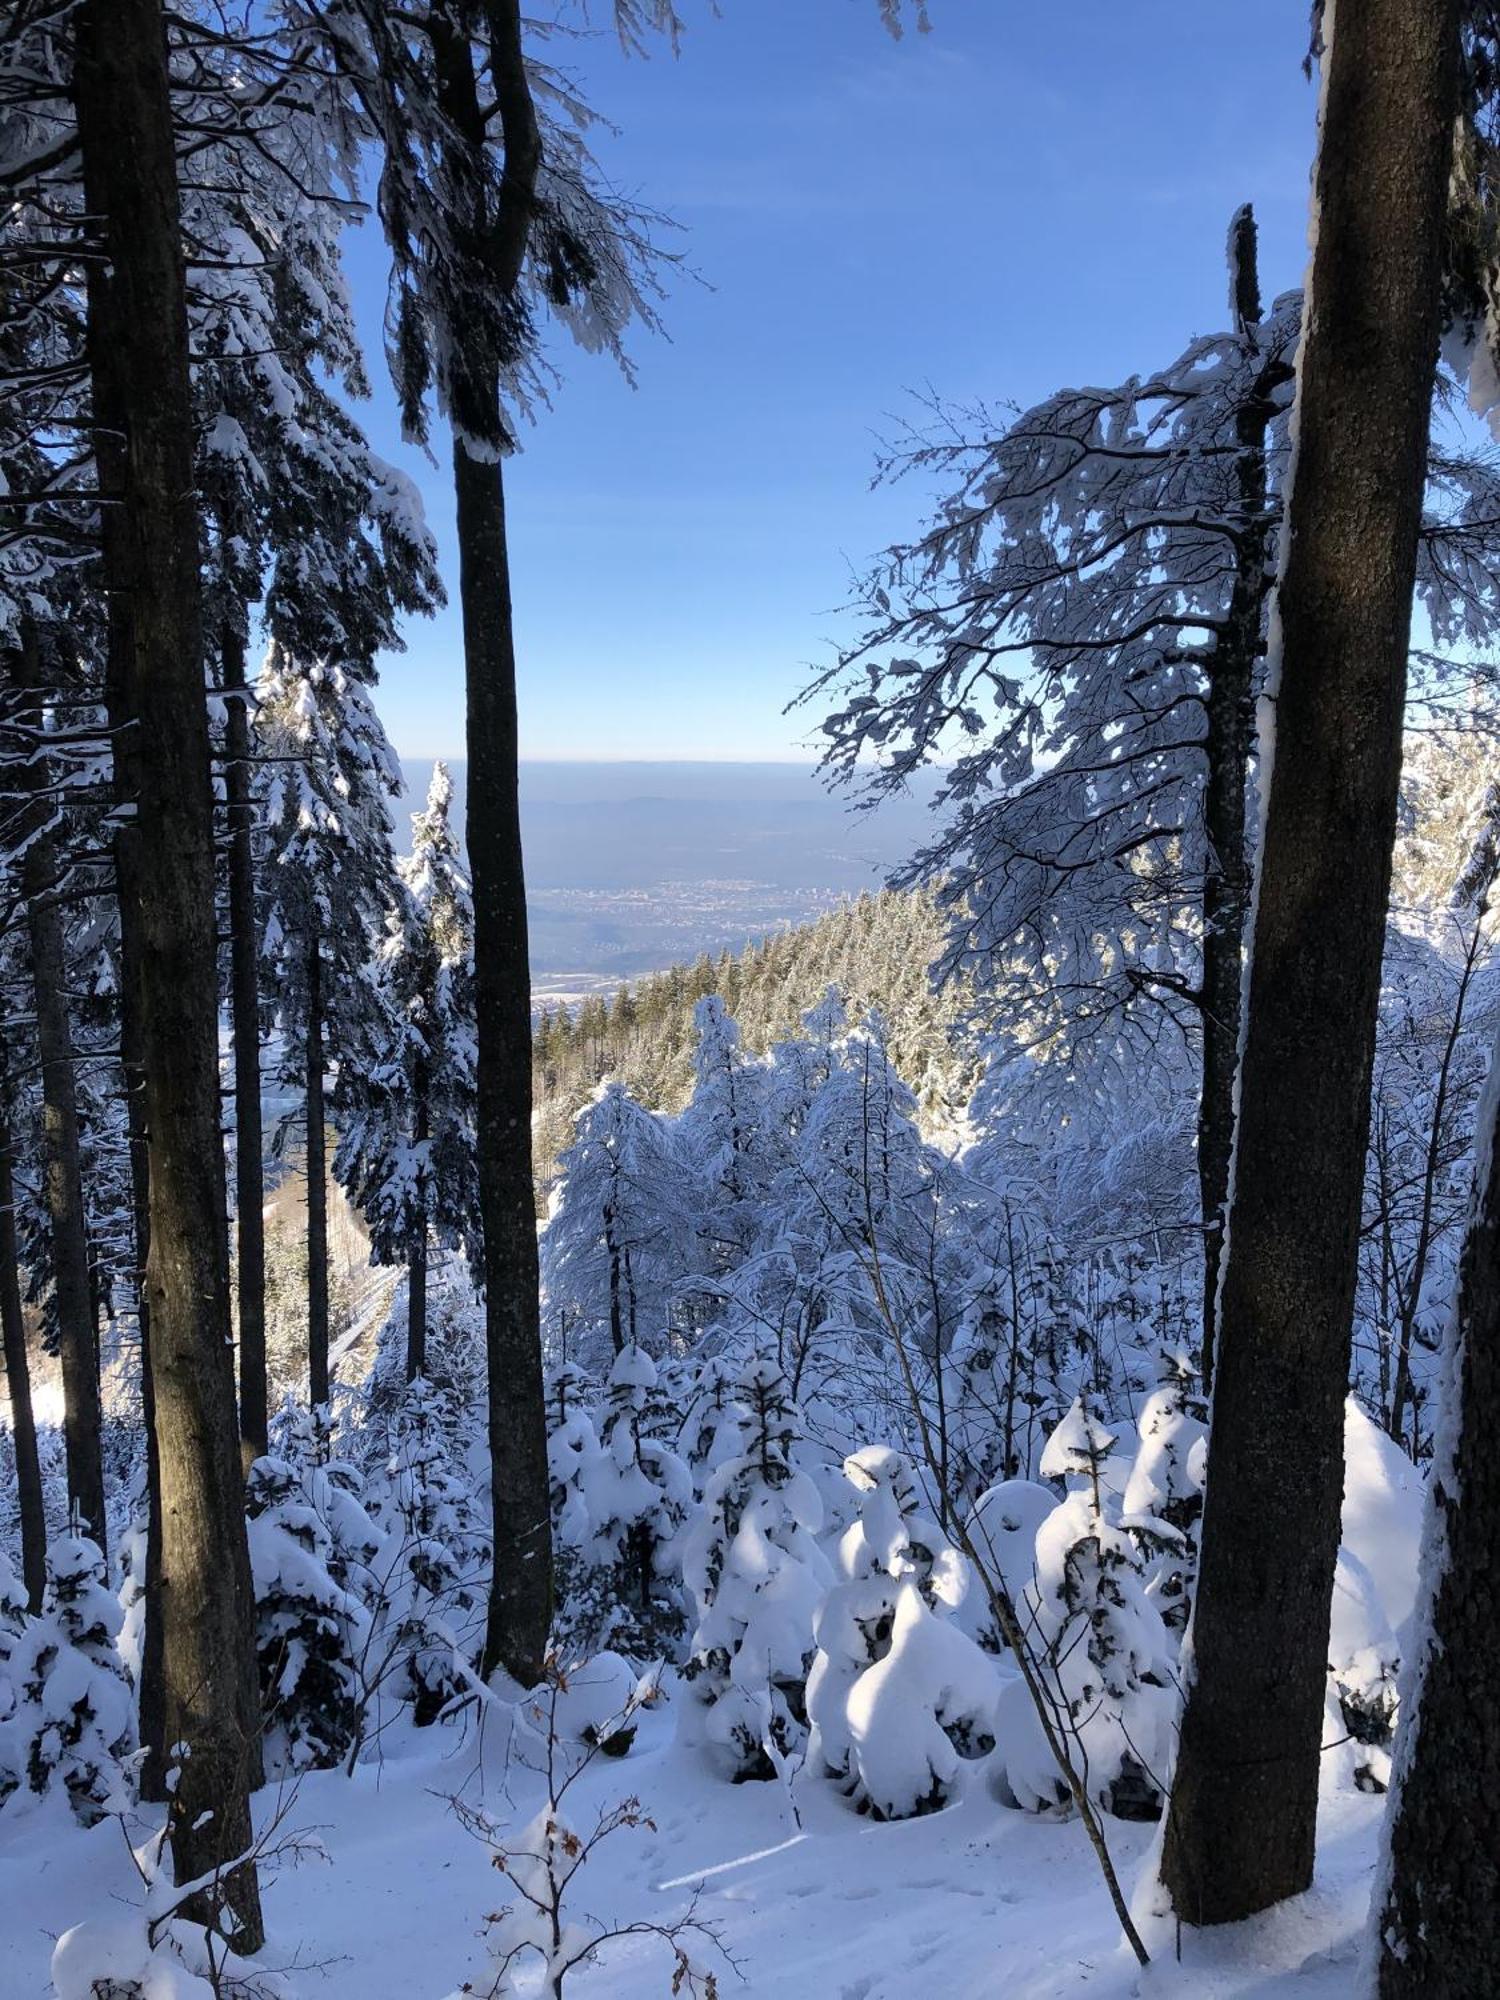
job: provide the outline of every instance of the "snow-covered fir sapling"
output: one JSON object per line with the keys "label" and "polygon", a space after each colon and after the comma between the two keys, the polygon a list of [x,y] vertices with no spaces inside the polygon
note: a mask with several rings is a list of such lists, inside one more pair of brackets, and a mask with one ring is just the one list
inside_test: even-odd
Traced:
{"label": "snow-covered fir sapling", "polygon": [[1143,1405],[1138,1421],[1139,1446],[1123,1496],[1123,1520],[1148,1559],[1147,1588],[1168,1627],[1179,1634],[1186,1628],[1196,1571],[1199,1523],[1202,1511],[1207,1442],[1207,1407],[1197,1388],[1197,1377],[1190,1356],[1181,1348],[1169,1348],[1160,1356],[1159,1383]]}
{"label": "snow-covered fir sapling", "polygon": [[832,1576],[815,1538],[823,1519],[817,1488],[795,1462],[801,1420],[777,1364],[765,1358],[750,1361],[740,1376],[734,1412],[740,1447],[709,1479],[700,1515],[684,1540],[683,1577],[696,1602],[697,1621],[686,1671],[696,1700],[689,1712],[693,1734],[709,1745],[734,1781],[774,1778],[806,1740],[806,1679],[814,1654],[813,1621]]}
{"label": "snow-covered fir sapling", "polygon": [[[1003,1655],[1011,1643],[1001,1625],[1006,1612],[1025,1626],[1024,1594],[1036,1575],[1036,1536],[1059,1503],[1053,1490],[1037,1482],[1018,1478],[1000,1482],[981,1495],[967,1521],[967,1544],[986,1578],[989,1588],[969,1590],[959,1611],[960,1621],[986,1652]],[[999,1608],[991,1600],[991,1589],[1000,1599]]]}
{"label": "snow-covered fir sapling", "polygon": [[845,1460],[845,1474],[861,1495],[860,1517],[843,1536],[838,1555],[844,1580],[831,1590],[816,1621],[817,1654],[807,1683],[807,1709],[813,1730],[808,1756],[839,1781],[861,1808],[882,1819],[900,1819],[940,1809],[955,1795],[962,1760],[985,1756],[994,1746],[993,1718],[999,1682],[995,1665],[951,1619],[969,1584],[968,1565],[925,1510],[908,1462],[899,1451],[872,1445]]}
{"label": "snow-covered fir sapling", "polygon": [[585,1474],[599,1450],[598,1436],[587,1407],[594,1390],[589,1376],[575,1364],[566,1363],[549,1373],[546,1397],[551,1506],[554,1537],[562,1547],[577,1550],[588,1541],[590,1530],[588,1502],[584,1486]]}
{"label": "snow-covered fir sapling", "polygon": [[367,1655],[375,1661],[375,1680],[393,1683],[397,1695],[409,1704],[417,1726],[431,1724],[460,1686],[454,1659],[459,1631],[475,1599],[464,1547],[465,1489],[451,1467],[451,1413],[444,1395],[419,1375],[407,1383],[399,1415],[390,1505],[385,1511],[386,1538],[372,1566],[379,1583],[379,1632]]}
{"label": "snow-covered fir sapling", "polygon": [[0,1805],[24,1780],[24,1763],[19,1754],[14,1719],[21,1702],[21,1656],[28,1622],[26,1594],[4,1551],[0,1549]]}
{"label": "snow-covered fir sapling", "polygon": [[654,1939],[669,1954],[671,1993],[699,2000],[718,2000],[718,1979],[700,1955],[705,1946],[732,1967],[714,1927],[698,1918],[696,1893],[681,1914],[665,1922],[649,1918],[602,1921],[581,1908],[581,1874],[604,1843],[623,1831],[656,1829],[637,1796],[627,1796],[598,1807],[590,1821],[575,1821],[570,1796],[579,1779],[619,1736],[633,1735],[638,1711],[650,1697],[652,1682],[635,1683],[618,1714],[581,1736],[569,1721],[570,1678],[551,1664],[545,1682],[529,1699],[530,1720],[544,1742],[545,1805],[519,1833],[508,1829],[482,1809],[456,1797],[452,1805],[463,1826],[489,1847],[492,1864],[506,1879],[514,1899],[486,1919],[494,1976],[489,1984],[466,1983],[462,1990],[494,2000],[524,1993],[565,2000],[570,1975],[596,1963],[612,1944],[629,1939]]}
{"label": "snow-covered fir sapling", "polygon": [[670,1415],[653,1408],[658,1379],[656,1365],[639,1345],[628,1345],[616,1356],[608,1379],[597,1453],[580,1467],[580,1489],[590,1529],[582,1552],[592,1564],[612,1571],[615,1601],[605,1642],[634,1657],[651,1658],[679,1638],[684,1620],[680,1586],[680,1532],[694,1498],[688,1468],[652,1428]]}
{"label": "snow-covered fir sapling", "polygon": [[[1034,1668],[1050,1700],[1055,1725],[1068,1744],[1093,1801],[1121,1818],[1147,1819],[1159,1816],[1168,1782],[1176,1704],[1172,1640],[1147,1588],[1144,1559],[1136,1540],[1121,1523],[1119,1502],[1103,1473],[1117,1437],[1079,1397],[1053,1435],[1041,1460],[1044,1477],[1064,1479],[1068,1490],[1062,1504],[1047,1516],[1036,1535],[1036,1576],[1024,1593],[1022,1624],[1031,1642]],[[1006,1781],[1016,1802],[1037,1809],[1064,1803],[1068,1795],[1024,1684],[1015,1682],[1001,1696],[1000,1737]]]}
{"label": "snow-covered fir sapling", "polygon": [[553,1643],[562,1666],[599,1653],[620,1623],[619,1584],[612,1548],[600,1553],[596,1545],[591,1504],[599,1486],[603,1450],[590,1410],[599,1392],[585,1371],[570,1362],[549,1373],[546,1396],[550,1500],[552,1520],[555,1600]]}
{"label": "snow-covered fir sapling", "polygon": [[364,1479],[358,1467],[335,1449],[335,1421],[330,1406],[321,1403],[309,1409],[296,1408],[290,1418],[288,1458],[299,1467],[309,1502],[323,1519],[331,1541],[329,1568],[335,1582],[367,1601],[375,1589],[370,1567],[381,1542],[363,1503]]}
{"label": "snow-covered fir sapling", "polygon": [[257,1648],[267,1727],[267,1762],[275,1769],[333,1768],[347,1756],[360,1726],[362,1693],[356,1660],[368,1636],[369,1613],[356,1595],[336,1581],[332,1571],[335,1549],[328,1522],[310,1495],[303,1471],[286,1459],[268,1455],[253,1462],[247,1481],[248,1536],[256,1597]]}
{"label": "snow-covered fir sapling", "polygon": [[735,1412],[735,1366],[726,1356],[709,1356],[696,1366],[678,1441],[700,1494],[723,1458],[739,1449],[739,1435]]}
{"label": "snow-covered fir sapling", "polygon": [[131,1760],[135,1747],[134,1702],[115,1644],[123,1618],[117,1599],[106,1586],[104,1561],[96,1544],[74,1533],[55,1538],[48,1548],[46,1593],[42,1613],[21,1632],[12,1661],[19,1697],[12,1725],[26,1784],[35,1795],[64,1791],[77,1818],[86,1826],[127,1807],[133,1795]]}

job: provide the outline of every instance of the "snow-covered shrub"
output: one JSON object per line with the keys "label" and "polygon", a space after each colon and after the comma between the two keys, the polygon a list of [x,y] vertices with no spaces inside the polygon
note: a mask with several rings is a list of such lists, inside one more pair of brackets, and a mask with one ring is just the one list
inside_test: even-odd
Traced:
{"label": "snow-covered shrub", "polygon": [[636,1714],[648,1691],[630,1663],[617,1653],[604,1651],[573,1667],[558,1671],[551,1725],[559,1741],[594,1748],[614,1758],[627,1754],[636,1736]]}
{"label": "snow-covered shrub", "polygon": [[[1023,1593],[1036,1577],[1036,1535],[1059,1503],[1051,1489],[1031,1480],[1014,1479],[1001,1482],[980,1496],[965,1526],[977,1560],[1013,1613],[1022,1616]],[[967,1593],[958,1612],[959,1623],[988,1653],[1003,1654],[1009,1649],[987,1592],[974,1584]]]}
{"label": "snow-covered shrub", "polygon": [[1161,1355],[1158,1384],[1142,1407],[1139,1419],[1139,1446],[1123,1496],[1123,1519],[1147,1557],[1147,1588],[1169,1628],[1179,1633],[1186,1628],[1197,1565],[1199,1523],[1202,1511],[1207,1442],[1207,1407],[1196,1387],[1196,1373],[1186,1351],[1169,1349]]}
{"label": "snow-covered shrub", "polygon": [[454,1427],[446,1397],[420,1375],[406,1385],[389,1474],[390,1490],[380,1514],[385,1537],[370,1567],[378,1582],[377,1612],[383,1627],[372,1651],[379,1680],[392,1682],[398,1697],[411,1703],[413,1720],[421,1727],[433,1722],[460,1685],[453,1660],[477,1604],[477,1567],[467,1528],[467,1489],[453,1467]]}
{"label": "snow-covered shrub", "polygon": [[563,1615],[558,1624],[564,1652],[578,1658],[611,1647],[637,1660],[656,1657],[679,1641],[684,1621],[680,1576],[680,1531],[693,1502],[692,1478],[683,1462],[661,1437],[664,1429],[676,1430],[678,1417],[659,1403],[657,1367],[641,1347],[628,1345],[617,1355],[609,1375],[599,1426],[591,1441],[581,1424],[570,1429],[571,1444],[560,1448],[556,1466],[570,1474],[567,1520],[571,1558],[562,1563]]}
{"label": "snow-covered shrub", "polygon": [[679,1437],[682,1454],[693,1475],[696,1490],[701,1493],[724,1455],[738,1450],[738,1430],[734,1411],[736,1370],[729,1358],[717,1355],[706,1358],[693,1370],[690,1390],[684,1397],[684,1416]]}
{"label": "snow-covered shrub", "polygon": [[13,1722],[21,1701],[21,1654],[28,1624],[26,1595],[4,1551],[0,1549],[0,1805],[22,1783],[25,1773]]}
{"label": "snow-covered shrub", "polygon": [[738,1401],[716,1435],[737,1428],[739,1450],[710,1477],[701,1512],[684,1541],[683,1576],[695,1600],[697,1619],[685,1674],[694,1687],[693,1733],[712,1747],[733,1780],[769,1779],[806,1738],[806,1679],[814,1654],[813,1621],[831,1579],[826,1560],[814,1539],[823,1519],[817,1488],[795,1462],[801,1420],[776,1363],[758,1358],[747,1365],[738,1382]]}
{"label": "snow-covered shrub", "polygon": [[268,1762],[273,1769],[331,1768],[347,1757],[359,1729],[362,1694],[356,1660],[368,1636],[369,1614],[360,1599],[333,1576],[336,1541],[309,1485],[321,1468],[303,1469],[285,1458],[266,1456],[254,1461],[247,1480],[248,1535],[256,1598],[257,1648],[266,1719]]}
{"label": "snow-covered shrub", "polygon": [[981,1757],[994,1747],[993,1718],[999,1678],[993,1663],[951,1619],[968,1586],[968,1566],[923,1508],[909,1465],[901,1452],[869,1446],[846,1459],[845,1474],[862,1495],[859,1518],[845,1533],[838,1552],[843,1581],[832,1588],[816,1621],[817,1654],[807,1684],[807,1710],[813,1728],[808,1756],[839,1781],[861,1808],[884,1820],[937,1811],[954,1796],[961,1760]]}
{"label": "snow-covered shrub", "polygon": [[[1120,1817],[1145,1819],[1159,1816],[1169,1775],[1175,1710],[1173,1646],[1166,1626],[1150,1595],[1140,1546],[1121,1520],[1119,1502],[1104,1471],[1116,1437],[1079,1398],[1049,1441],[1040,1470],[1067,1483],[1067,1497],[1042,1523],[1036,1537],[1034,1581],[1023,1591],[1021,1624],[1028,1637],[1034,1665],[1093,1800]],[[1000,1707],[1000,1740],[1006,1784],[1019,1805],[1038,1809],[1059,1804],[1066,1795],[1025,1686],[1019,1680],[1006,1688]]]}
{"label": "snow-covered shrub", "polygon": [[1338,1554],[1331,1611],[1329,1650],[1331,1742],[1339,1744],[1345,1777],[1358,1790],[1383,1793],[1389,1786],[1391,1755],[1399,1706],[1400,1643],[1387,1622],[1373,1576],[1353,1550],[1343,1546]]}
{"label": "snow-covered shrub", "polygon": [[594,1388],[587,1374],[574,1364],[565,1364],[548,1373],[546,1389],[546,1413],[551,1511],[554,1540],[563,1549],[579,1550],[589,1538],[590,1528],[588,1502],[584,1487],[585,1474],[599,1452],[598,1436],[588,1410]]}
{"label": "snow-covered shrub", "polygon": [[38,1796],[63,1788],[78,1819],[86,1826],[129,1805],[132,1794],[130,1762],[135,1746],[134,1703],[115,1643],[123,1620],[119,1604],[105,1584],[105,1563],[96,1543],[70,1533],[54,1539],[48,1549],[46,1593],[42,1612],[19,1633],[11,1667],[18,1686],[18,1703],[10,1725],[27,1785]]}

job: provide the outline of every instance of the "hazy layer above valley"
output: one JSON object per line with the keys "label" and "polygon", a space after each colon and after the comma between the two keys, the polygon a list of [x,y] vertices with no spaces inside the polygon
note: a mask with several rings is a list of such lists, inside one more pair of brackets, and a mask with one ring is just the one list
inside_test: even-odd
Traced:
{"label": "hazy layer above valley", "polygon": [[[875,887],[925,837],[930,790],[859,814],[844,796],[828,794],[811,764],[695,762],[531,762],[522,765],[521,778],[534,978],[539,995],[577,994],[667,964],[738,946],[780,925],[807,920],[838,901]],[[433,760],[403,758],[408,795],[399,805],[398,841],[407,842],[406,816],[425,797]],[[451,762],[459,825],[467,792],[465,766]]]}

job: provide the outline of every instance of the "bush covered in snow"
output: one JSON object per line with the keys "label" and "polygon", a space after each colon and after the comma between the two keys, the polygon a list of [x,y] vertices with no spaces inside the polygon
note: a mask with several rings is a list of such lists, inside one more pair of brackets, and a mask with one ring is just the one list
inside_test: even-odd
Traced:
{"label": "bush covered in snow", "polygon": [[117,1600],[106,1586],[104,1561],[96,1544],[80,1535],[55,1536],[48,1550],[46,1596],[41,1614],[18,1632],[10,1664],[19,1696],[11,1721],[17,1766],[32,1794],[65,1793],[77,1817],[85,1826],[127,1807],[133,1794],[134,1701],[115,1645],[123,1617]]}
{"label": "bush covered in snow", "polygon": [[[1067,1484],[1066,1498],[1041,1523],[1035,1539],[1035,1577],[1022,1593],[1020,1621],[1039,1677],[1075,1764],[1095,1801],[1117,1816],[1141,1819],[1159,1816],[1169,1775],[1176,1701],[1172,1638],[1149,1592],[1141,1547],[1121,1520],[1120,1503],[1104,1473],[1117,1437],[1080,1398],[1050,1439],[1040,1469]],[[1017,1803],[1034,1809],[1060,1804],[1066,1795],[1026,1687],[1018,1680],[1005,1689],[1000,1708],[1000,1741],[1005,1782]]]}
{"label": "bush covered in snow", "polygon": [[961,1760],[983,1756],[994,1747],[993,1720],[999,1681],[995,1665],[951,1619],[968,1586],[968,1566],[924,1509],[908,1461],[896,1450],[872,1445],[846,1459],[845,1474],[861,1495],[859,1519],[844,1533],[838,1553],[843,1580],[831,1590],[816,1621],[817,1654],[807,1683],[807,1708],[813,1729],[808,1756],[839,1781],[861,1808],[882,1819],[905,1818],[939,1809],[954,1796]]}
{"label": "bush covered in snow", "polygon": [[795,1462],[801,1422],[778,1366],[767,1358],[747,1364],[737,1384],[737,1397],[717,1427],[718,1439],[736,1430],[738,1449],[710,1478],[699,1514],[684,1543],[684,1577],[695,1601],[697,1620],[685,1673],[694,1692],[693,1733],[709,1744],[734,1780],[769,1779],[806,1738],[806,1679],[814,1653],[813,1622],[831,1576],[816,1539],[823,1509],[815,1486]]}
{"label": "bush covered in snow", "polygon": [[629,1345],[615,1356],[596,1423],[578,1406],[579,1378],[573,1373],[552,1385],[549,1453],[553,1501],[561,1551],[559,1637],[564,1653],[576,1658],[610,1647],[643,1661],[676,1649],[683,1630],[680,1532],[694,1500],[689,1470],[664,1438],[681,1420],[660,1395],[657,1366],[642,1347]]}
{"label": "bush covered in snow", "polygon": [[24,1762],[20,1755],[14,1721],[22,1696],[20,1659],[28,1623],[25,1593],[4,1551],[0,1549],[0,1805],[24,1781]]}
{"label": "bush covered in snow", "polygon": [[417,1726],[430,1725],[462,1684],[454,1653],[467,1650],[480,1596],[481,1569],[470,1522],[467,1487],[453,1464],[457,1429],[447,1398],[420,1375],[407,1384],[396,1421],[396,1436],[377,1524],[381,1544],[369,1567],[377,1586],[372,1608],[381,1628],[370,1652],[374,1664],[370,1675],[408,1704]]}
{"label": "bush covered in snow", "polygon": [[347,1757],[359,1728],[362,1694],[356,1658],[368,1636],[369,1613],[352,1590],[335,1579],[336,1540],[314,1484],[319,1468],[302,1468],[287,1459],[268,1455],[254,1461],[247,1480],[248,1532],[256,1598],[257,1647],[266,1720],[268,1765],[283,1769],[329,1768]]}

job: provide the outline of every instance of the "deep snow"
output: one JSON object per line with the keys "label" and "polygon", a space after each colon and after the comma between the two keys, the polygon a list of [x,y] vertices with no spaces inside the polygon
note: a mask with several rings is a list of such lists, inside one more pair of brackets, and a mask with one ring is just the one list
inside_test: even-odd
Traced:
{"label": "deep snow", "polygon": [[[768,2000],[906,2000],[929,1989],[960,2000],[1176,1994],[1203,2000],[1286,1993],[1302,2000],[1343,2000],[1361,1990],[1360,1959],[1383,1800],[1353,1790],[1342,1746],[1328,1751],[1315,1891],[1244,1927],[1180,1937],[1157,1917],[1144,1925],[1155,1963],[1143,1974],[1121,1942],[1079,1824],[1018,1813],[995,1800],[982,1767],[969,1767],[958,1803],[931,1818],[877,1825],[857,1816],[832,1785],[808,1772],[795,1787],[801,1827],[780,1784],[728,1785],[701,1752],[678,1741],[681,1696],[670,1694],[642,1714],[634,1748],[624,1760],[595,1760],[569,1798],[569,1819],[587,1833],[596,1809],[634,1794],[654,1825],[616,1833],[577,1875],[573,1917],[672,1923],[698,1895],[698,1914],[718,1928],[740,1976],[719,1965],[721,1994]],[[490,1990],[482,1919],[507,1901],[505,1880],[452,1809],[455,1794],[519,1829],[545,1798],[540,1774],[507,1755],[501,1710],[484,1723],[386,1736],[384,1761],[303,1779],[289,1822],[318,1832],[330,1858],[281,1875],[269,1889],[267,1967],[297,1964],[293,1991],[327,2000],[443,2000],[463,1989]],[[80,1831],[63,1808],[34,1810],[15,1800],[0,1816],[0,1994],[7,2000],[44,2000],[53,1943],[70,1925],[140,1899],[118,1824]],[[1409,1614],[1422,1489],[1395,1451],[1358,1416],[1351,1418],[1345,1543],[1396,1631]],[[577,2000],[644,2000],[670,1992],[671,1956],[650,1940],[629,1940],[567,1982]],[[1107,1821],[1112,1850],[1138,1913],[1145,1907],[1155,1828]]]}

